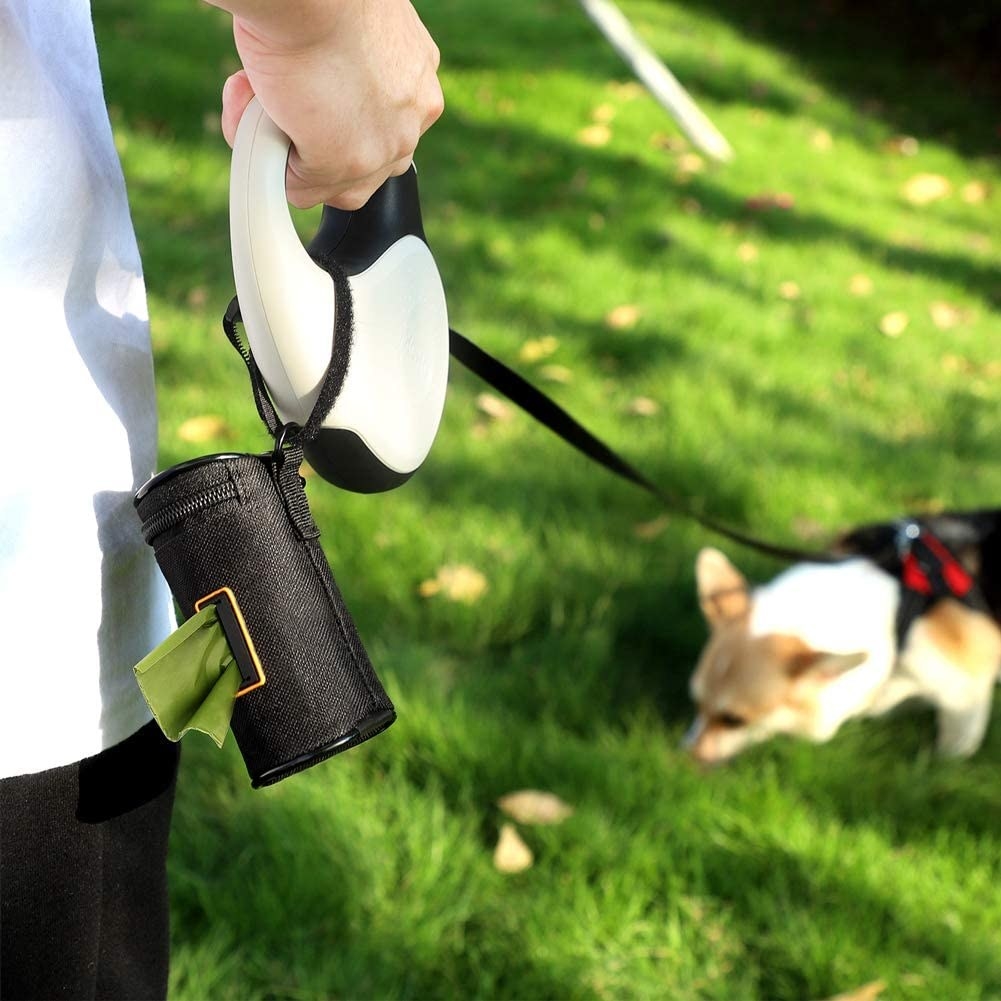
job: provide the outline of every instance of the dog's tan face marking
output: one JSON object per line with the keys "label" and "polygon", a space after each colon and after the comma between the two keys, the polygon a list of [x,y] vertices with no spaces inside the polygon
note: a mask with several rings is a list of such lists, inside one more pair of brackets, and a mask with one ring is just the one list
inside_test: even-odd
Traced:
{"label": "dog's tan face marking", "polygon": [[864,655],[833,655],[815,650],[798,637],[778,634],[752,635],[750,631],[751,594],[743,577],[720,552],[710,549],[701,551],[695,567],[700,604],[711,632],[691,680],[691,694],[700,712],[685,741],[691,752],[701,762],[719,762],[760,741],[781,732],[811,737],[818,733],[818,698],[827,682],[864,660]]}
{"label": "dog's tan face marking", "polygon": [[945,656],[958,669],[974,677],[993,676],[1001,664],[1001,631],[989,617],[948,598],[939,602],[929,610],[915,628]]}
{"label": "dog's tan face marking", "polygon": [[809,720],[815,710],[816,687],[803,682],[805,671],[819,656],[797,637],[775,635],[749,636],[746,619],[718,625],[713,631],[692,678],[692,696],[699,709],[699,717],[689,745],[694,756],[703,761],[718,761],[731,756],[750,744],[779,732],[809,729]]}

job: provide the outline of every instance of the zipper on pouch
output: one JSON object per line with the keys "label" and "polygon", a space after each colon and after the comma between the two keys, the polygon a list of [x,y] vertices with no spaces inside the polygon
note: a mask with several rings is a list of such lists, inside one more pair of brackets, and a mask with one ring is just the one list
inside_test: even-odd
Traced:
{"label": "zipper on pouch", "polygon": [[144,527],[144,533],[147,539],[151,540],[188,518],[194,515],[226,501],[239,498],[236,485],[231,479],[207,489],[194,496],[173,502],[149,518]]}

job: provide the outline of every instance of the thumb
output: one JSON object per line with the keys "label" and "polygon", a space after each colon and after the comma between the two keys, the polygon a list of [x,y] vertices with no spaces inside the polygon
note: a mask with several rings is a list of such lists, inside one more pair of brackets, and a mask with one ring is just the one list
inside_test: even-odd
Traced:
{"label": "thumb", "polygon": [[221,123],[223,134],[228,144],[232,147],[234,143],[238,124],[245,110],[254,96],[254,92],[245,70],[240,70],[229,77],[224,84],[222,92],[222,104]]}

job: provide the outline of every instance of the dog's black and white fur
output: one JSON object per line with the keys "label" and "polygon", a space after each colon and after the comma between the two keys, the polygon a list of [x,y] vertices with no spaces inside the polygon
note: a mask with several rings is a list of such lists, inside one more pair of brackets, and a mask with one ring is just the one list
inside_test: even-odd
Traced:
{"label": "dog's black and white fur", "polygon": [[696,566],[698,597],[711,632],[690,684],[699,713],[686,740],[691,752],[703,762],[718,762],[778,733],[826,741],[850,718],[883,714],[907,699],[922,698],[938,709],[938,750],[955,757],[972,755],[982,743],[1001,662],[1001,511],[979,511],[924,517],[860,528],[844,536],[835,547],[838,563],[798,563],[767,584],[753,589],[723,554],[711,548],[700,552]]}

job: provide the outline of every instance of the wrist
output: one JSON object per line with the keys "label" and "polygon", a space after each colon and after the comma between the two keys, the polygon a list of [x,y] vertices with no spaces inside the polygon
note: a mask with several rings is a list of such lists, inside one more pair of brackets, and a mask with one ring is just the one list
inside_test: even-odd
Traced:
{"label": "wrist", "polygon": [[331,37],[343,30],[344,22],[359,5],[359,0],[204,0],[210,4],[225,10],[233,16],[234,33],[259,46],[261,50],[280,55],[299,55],[328,44]]}

